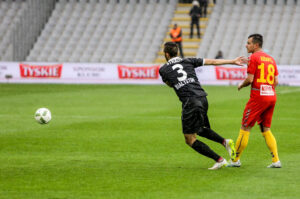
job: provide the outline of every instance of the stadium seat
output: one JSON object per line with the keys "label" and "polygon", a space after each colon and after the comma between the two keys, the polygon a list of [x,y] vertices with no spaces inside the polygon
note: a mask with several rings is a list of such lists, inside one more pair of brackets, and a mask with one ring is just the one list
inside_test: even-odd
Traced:
{"label": "stadium seat", "polygon": [[11,43],[14,29],[17,24],[21,19],[22,18],[20,18],[26,8],[27,2],[22,0],[14,1],[10,0],[0,1],[0,55],[0,61],[13,61],[13,49]]}
{"label": "stadium seat", "polygon": [[[246,6],[239,2],[235,4],[231,1],[225,1],[223,6],[216,4],[214,10],[218,11],[217,13],[213,12],[207,27],[206,32],[202,40],[197,56],[202,57],[214,57],[219,49],[223,51],[224,58],[233,58],[240,55],[247,55],[245,47],[248,35],[257,32],[263,34],[264,38],[264,49],[274,56],[275,59],[285,64],[294,64],[298,60],[294,57],[297,44],[295,44],[296,36],[299,32],[299,23],[300,13],[296,6],[289,2],[286,6],[283,1],[279,2],[279,5],[275,5],[273,0],[267,0],[267,5],[263,6],[263,1],[256,0],[257,4],[251,4],[248,0]],[[231,44],[225,41],[231,41]],[[273,27],[270,30],[269,27]]]}
{"label": "stadium seat", "polygon": [[[52,59],[55,55],[60,59],[70,57],[68,61],[103,61],[107,62],[116,61],[123,61],[134,62],[134,60],[139,60],[143,61],[142,58],[148,55],[148,60],[155,57],[156,53],[152,50],[146,51],[141,51],[138,55],[135,51],[142,49],[154,47],[158,48],[162,42],[165,33],[169,24],[173,14],[177,0],[163,1],[133,0],[125,1],[109,0],[111,1],[97,0],[63,0],[57,2],[55,8],[49,20],[34,47],[41,52],[45,51],[49,48],[44,47],[48,40],[52,40],[57,41],[59,37],[63,37],[58,49],[64,48],[66,50],[60,51],[55,51],[46,59]],[[45,53],[30,55],[26,58],[31,61],[39,61],[45,58]],[[122,57],[114,52],[120,52],[124,53],[128,56]],[[80,49],[84,49],[88,53],[84,54],[80,54]],[[75,54],[82,58],[76,59]],[[162,11],[165,10],[165,14],[161,16]],[[69,51],[75,48],[75,53]],[[49,46],[54,46],[51,42]],[[157,36],[158,33],[163,36]],[[91,53],[93,51],[98,53]],[[100,50],[105,49],[106,51]]]}
{"label": "stadium seat", "polygon": [[[82,61],[133,62],[154,61],[156,55],[166,34],[178,0],[120,0],[58,0],[52,14],[26,59],[28,61],[57,60]],[[300,11],[299,1],[295,7],[294,1],[287,1],[286,6],[282,0],[277,0],[277,5],[274,4],[274,0],[267,0],[265,6],[263,0],[257,0],[255,5],[253,0],[242,1],[224,0],[218,2],[214,6],[205,30],[197,55],[214,57],[218,50],[223,50],[224,58],[231,58],[246,53],[245,44],[248,34],[258,32],[264,35],[264,48],[272,54],[276,55],[276,59],[283,63],[295,63],[295,53],[300,47],[298,40]],[[26,6],[25,1],[20,1],[6,0],[1,2],[0,11],[0,35],[0,50],[9,43],[12,28],[14,23],[19,20],[20,15]],[[0,53],[0,60],[5,55]]]}

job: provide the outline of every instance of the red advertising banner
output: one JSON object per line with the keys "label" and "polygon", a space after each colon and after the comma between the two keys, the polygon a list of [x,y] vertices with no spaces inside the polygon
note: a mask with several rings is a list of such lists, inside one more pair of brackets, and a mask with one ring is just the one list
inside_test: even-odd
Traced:
{"label": "red advertising banner", "polygon": [[145,67],[131,67],[122,65],[118,65],[118,71],[119,79],[158,79],[159,77],[159,70],[160,66],[159,65],[155,66]]}
{"label": "red advertising banner", "polygon": [[20,76],[23,78],[60,78],[61,76],[63,64],[49,65],[34,65],[24,64],[20,63],[19,68],[20,66]]}
{"label": "red advertising banner", "polygon": [[247,69],[245,68],[238,68],[224,67],[220,67],[216,66],[215,69],[216,75],[216,79],[219,80],[242,80],[246,78],[247,76]]}

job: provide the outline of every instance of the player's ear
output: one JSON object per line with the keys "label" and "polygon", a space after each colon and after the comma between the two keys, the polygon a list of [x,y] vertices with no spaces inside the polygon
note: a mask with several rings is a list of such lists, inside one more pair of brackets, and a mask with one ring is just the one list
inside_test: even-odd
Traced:
{"label": "player's ear", "polygon": [[256,48],[260,48],[260,47],[259,43],[256,43],[254,44]]}
{"label": "player's ear", "polygon": [[170,58],[170,57],[169,53],[165,52],[165,57],[168,61]]}

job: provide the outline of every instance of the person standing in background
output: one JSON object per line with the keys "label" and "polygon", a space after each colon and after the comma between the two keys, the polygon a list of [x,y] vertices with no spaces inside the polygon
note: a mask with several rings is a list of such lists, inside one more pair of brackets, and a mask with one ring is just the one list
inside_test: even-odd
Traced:
{"label": "person standing in background", "polygon": [[219,50],[215,58],[216,59],[223,59],[223,57],[224,59],[223,54],[221,50]]}
{"label": "person standing in background", "polygon": [[207,10],[208,4],[208,0],[199,0],[201,13],[204,14],[201,16],[206,18],[207,16]]}
{"label": "person standing in background", "polygon": [[172,40],[172,42],[176,43],[179,49],[180,55],[183,59],[184,57],[184,56],[182,48],[182,31],[180,27],[176,24],[175,23],[173,27],[170,31],[170,36]]}
{"label": "person standing in background", "polygon": [[193,6],[190,11],[189,14],[191,18],[190,33],[190,38],[193,38],[193,29],[194,25],[196,25],[198,38],[200,38],[200,32],[199,19],[201,16],[201,10],[200,10],[198,1],[197,2],[196,0],[192,2]]}

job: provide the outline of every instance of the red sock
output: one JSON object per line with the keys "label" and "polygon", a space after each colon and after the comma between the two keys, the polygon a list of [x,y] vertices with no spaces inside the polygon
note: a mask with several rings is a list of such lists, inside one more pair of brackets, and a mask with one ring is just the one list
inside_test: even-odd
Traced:
{"label": "red sock", "polygon": [[224,159],[221,157],[220,157],[217,162],[222,162]]}

